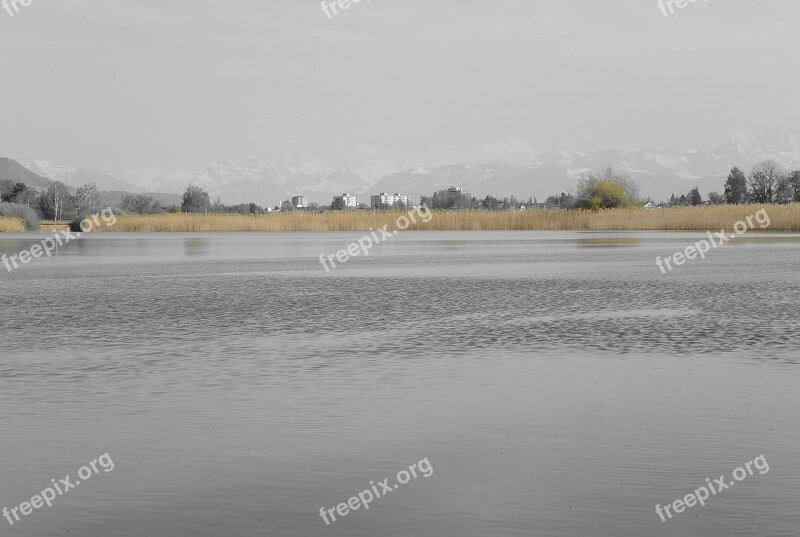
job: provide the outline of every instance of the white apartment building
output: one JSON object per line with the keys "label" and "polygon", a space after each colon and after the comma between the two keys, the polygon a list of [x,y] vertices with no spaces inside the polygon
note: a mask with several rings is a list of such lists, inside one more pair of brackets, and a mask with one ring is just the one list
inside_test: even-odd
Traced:
{"label": "white apartment building", "polygon": [[381,193],[380,194],[371,196],[371,206],[373,209],[385,206],[392,206],[397,203],[401,203],[407,207],[412,207],[410,196],[401,195],[397,193],[393,194]]}
{"label": "white apartment building", "polygon": [[335,204],[338,200],[342,201],[344,207],[349,208],[358,208],[359,202],[359,197],[346,193],[340,196],[334,196],[333,200]]}

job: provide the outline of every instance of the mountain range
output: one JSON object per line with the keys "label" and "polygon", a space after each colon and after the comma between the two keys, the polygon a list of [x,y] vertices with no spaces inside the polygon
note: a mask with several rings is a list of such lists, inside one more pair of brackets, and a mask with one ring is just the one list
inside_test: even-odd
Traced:
{"label": "mountain range", "polygon": [[[101,200],[108,203],[119,203],[126,194],[139,193],[145,193],[145,190],[101,172],[64,166],[53,165],[44,161],[28,160],[17,161],[7,158],[0,157],[0,180],[9,180],[22,183],[40,190],[47,189],[51,181],[59,181],[66,184],[69,191],[74,194],[77,188],[93,181],[98,186]],[[181,203],[181,196],[173,193],[146,192],[165,206],[172,206]]]}
{"label": "mountain range", "polygon": [[380,192],[397,192],[417,198],[451,186],[459,186],[478,197],[493,195],[497,197],[514,196],[523,200],[532,195],[542,201],[546,196],[575,189],[576,180],[582,175],[599,171],[608,166],[629,175],[640,184],[641,194],[658,200],[667,199],[671,193],[682,194],[697,186],[705,194],[711,191],[722,192],[725,179],[733,166],[738,166],[746,172],[759,161],[773,158],[791,170],[800,169],[800,131],[775,131],[760,135],[732,134],[696,148],[689,147],[665,149],[648,148],[635,150],[607,149],[587,152],[554,148],[521,165],[498,162],[445,165],[426,165],[379,160],[335,166],[312,162],[294,166],[280,165],[256,156],[234,158],[225,157],[209,164],[200,170],[162,171],[151,169],[108,170],[103,172],[53,164],[40,160],[19,160],[26,169],[41,178],[61,181],[72,187],[95,181],[101,189],[128,192],[157,192],[181,194],[189,183],[198,185],[208,191],[212,200],[218,197],[228,204],[253,202],[268,207],[296,195],[303,195],[320,204],[329,204],[333,195],[348,193],[366,196]]}
{"label": "mountain range", "polygon": [[124,191],[132,193],[143,193],[145,190],[103,172],[67,166],[56,165],[40,160],[18,160],[19,164],[38,175],[52,181],[59,181],[76,188],[85,184],[93,182],[102,190],[113,191]]}

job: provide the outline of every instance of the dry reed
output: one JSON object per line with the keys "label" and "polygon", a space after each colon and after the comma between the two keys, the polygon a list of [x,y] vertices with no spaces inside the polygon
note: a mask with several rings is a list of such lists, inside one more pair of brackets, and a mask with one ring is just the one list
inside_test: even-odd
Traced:
{"label": "dry reed", "polygon": [[[408,230],[567,230],[634,231],[658,230],[697,231],[728,229],[735,223],[765,208],[771,220],[770,231],[800,231],[800,203],[786,205],[726,205],[645,210],[640,208],[603,210],[598,212],[580,211],[506,211],[500,212],[478,211],[434,211],[431,220],[426,223],[417,215],[416,222],[409,225]],[[323,213],[305,213],[297,212],[263,215],[195,214],[119,215],[114,226],[97,228],[99,232],[297,231],[361,231],[386,226],[394,230],[396,219],[408,213],[401,211],[328,211]]]}
{"label": "dry reed", "polygon": [[24,220],[20,217],[0,217],[0,232],[22,232],[26,231],[26,224]]}

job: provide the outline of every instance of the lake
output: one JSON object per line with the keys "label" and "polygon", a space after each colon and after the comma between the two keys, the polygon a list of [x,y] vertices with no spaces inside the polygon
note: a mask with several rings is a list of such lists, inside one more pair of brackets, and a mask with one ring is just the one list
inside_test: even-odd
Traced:
{"label": "lake", "polygon": [[[800,235],[751,233],[663,275],[654,262],[706,237],[704,233],[404,232],[327,273],[320,262],[364,233],[88,234],[10,273],[0,265],[0,507],[14,507],[107,452],[115,464],[12,525],[0,518],[3,535],[163,536],[574,536],[797,535],[800,492],[800,368],[798,323]],[[670,503],[763,454],[770,466],[663,523],[654,507]],[[326,525],[319,508],[329,509],[426,458],[433,471]],[[15,254],[49,235],[45,234],[0,235],[0,253]]]}

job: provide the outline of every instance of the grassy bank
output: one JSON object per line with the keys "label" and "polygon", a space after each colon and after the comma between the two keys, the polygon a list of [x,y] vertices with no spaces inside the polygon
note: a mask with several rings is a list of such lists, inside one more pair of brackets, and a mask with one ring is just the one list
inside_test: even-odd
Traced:
{"label": "grassy bank", "polygon": [[[763,206],[759,205],[688,207],[649,210],[639,209],[614,209],[597,212],[575,211],[513,211],[498,212],[476,211],[434,211],[431,220],[426,224],[418,214],[416,223],[409,226],[409,230],[583,230],[616,231],[670,230],[697,231],[730,229],[734,223],[765,208],[771,220],[770,231],[800,231],[800,204]],[[120,215],[113,227],[99,226],[97,232],[177,232],[214,231],[363,231],[388,225],[390,230],[395,228],[395,220],[408,213],[401,211],[329,211],[321,214],[296,212],[266,215],[184,214],[140,215]]]}
{"label": "grassy bank", "polygon": [[0,216],[0,232],[22,232],[26,231],[26,224],[23,218],[17,217],[4,217]]}

